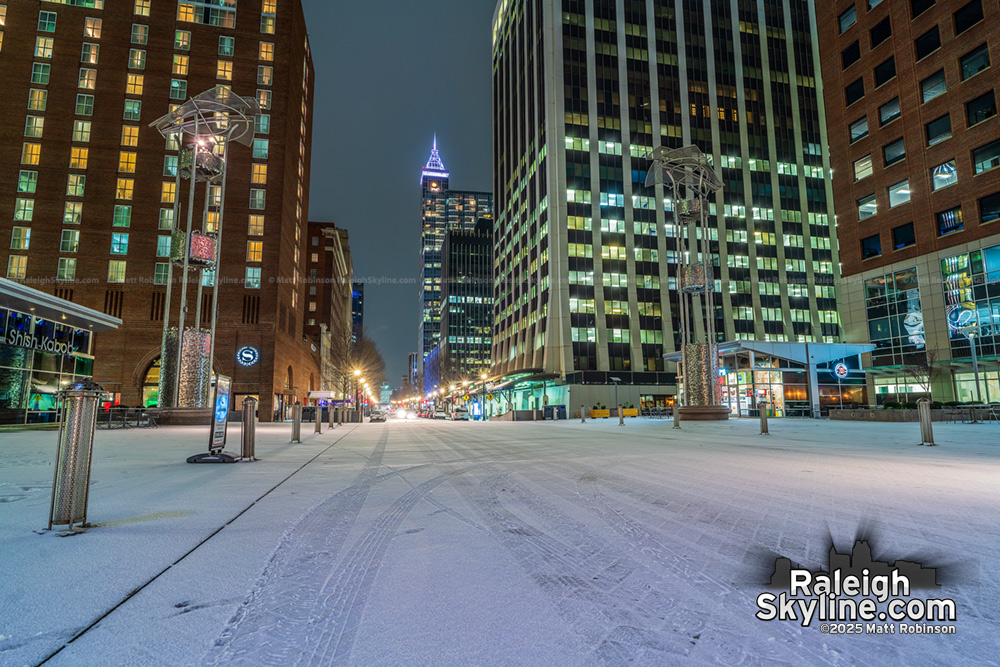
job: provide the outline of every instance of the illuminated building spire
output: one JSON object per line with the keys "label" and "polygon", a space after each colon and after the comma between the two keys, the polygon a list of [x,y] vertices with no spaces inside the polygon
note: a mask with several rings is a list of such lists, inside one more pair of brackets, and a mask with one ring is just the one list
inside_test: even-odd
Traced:
{"label": "illuminated building spire", "polygon": [[435,132],[432,152],[423,170],[427,170],[439,172],[447,172],[439,155],[436,143],[436,134]]}

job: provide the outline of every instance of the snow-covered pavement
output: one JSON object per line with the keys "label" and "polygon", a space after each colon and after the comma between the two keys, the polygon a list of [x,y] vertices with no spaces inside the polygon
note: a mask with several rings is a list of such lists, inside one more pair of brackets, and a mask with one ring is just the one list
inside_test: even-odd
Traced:
{"label": "snow-covered pavement", "polygon": [[[315,436],[305,424],[303,444],[288,444],[289,425],[258,425],[257,462],[228,465],[188,465],[184,458],[203,449],[208,427],[97,432],[89,507],[90,531],[68,538],[44,532],[51,491],[56,435],[52,432],[0,433],[0,665],[354,665],[941,665],[1000,664],[1000,425],[934,424],[938,448],[920,447],[918,425],[772,419],[770,437],[759,436],[755,420],[688,424],[674,431],[668,422],[632,419],[623,429],[613,420],[550,423],[465,423],[414,421],[344,426]],[[842,553],[862,534],[871,541],[876,557],[939,566],[941,588],[917,596],[955,599],[954,635],[826,635],[818,622],[760,621],[754,615],[778,554],[813,570],[825,569],[831,538]],[[230,425],[231,449],[238,445],[239,425]]]}

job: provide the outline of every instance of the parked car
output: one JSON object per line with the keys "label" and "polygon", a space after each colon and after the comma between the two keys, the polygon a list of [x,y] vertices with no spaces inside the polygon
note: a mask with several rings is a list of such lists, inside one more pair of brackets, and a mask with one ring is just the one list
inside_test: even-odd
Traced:
{"label": "parked car", "polygon": [[448,418],[447,414],[444,410],[438,409],[433,414],[432,418],[437,419],[444,420]]}
{"label": "parked car", "polygon": [[469,413],[467,409],[463,407],[459,407],[452,410],[451,415],[451,420],[462,420],[466,421],[469,420]]}
{"label": "parked car", "polygon": [[370,423],[382,422],[386,422],[386,413],[380,410],[376,410],[371,413],[370,418]]}

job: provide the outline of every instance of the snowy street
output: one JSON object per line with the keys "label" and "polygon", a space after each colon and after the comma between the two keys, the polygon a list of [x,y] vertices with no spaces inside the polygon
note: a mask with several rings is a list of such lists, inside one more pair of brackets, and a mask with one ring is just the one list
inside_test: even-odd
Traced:
{"label": "snowy street", "polygon": [[[208,428],[185,427],[96,432],[88,519],[96,526],[80,535],[37,534],[47,523],[56,445],[56,432],[0,433],[0,665],[11,665],[661,665],[921,665],[1000,664],[1000,586],[992,573],[1000,569],[1000,425],[934,424],[938,447],[919,447],[919,425],[772,419],[770,437],[760,436],[757,420],[685,424],[675,431],[669,421],[608,419],[551,423],[484,423],[408,421],[342,426],[316,435],[303,423],[303,444],[288,444],[290,424],[257,425],[257,462],[190,466],[184,458],[203,450]],[[794,621],[758,621],[756,598],[765,590],[778,555],[813,569],[825,569],[830,539],[845,553],[860,534],[871,540],[874,555],[940,567],[942,587],[932,596],[956,600],[955,635],[832,635]],[[239,424],[230,424],[228,452],[239,448]]]}

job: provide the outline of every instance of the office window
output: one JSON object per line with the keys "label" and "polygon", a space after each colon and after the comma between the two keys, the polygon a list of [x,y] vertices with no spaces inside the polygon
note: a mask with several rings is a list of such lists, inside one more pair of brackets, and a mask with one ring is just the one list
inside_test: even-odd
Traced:
{"label": "office window", "polygon": [[911,192],[908,181],[908,179],[893,185],[888,188],[889,202],[889,207],[891,208],[910,201]]}
{"label": "office window", "polygon": [[896,97],[879,107],[880,125],[885,125],[894,120],[900,117],[901,113],[899,98]]}
{"label": "office window", "polygon": [[890,143],[883,147],[883,153],[885,162],[885,166],[889,166],[904,159],[905,157],[905,150],[903,137]]}
{"label": "office window", "polygon": [[22,154],[21,163],[28,165],[38,165],[40,161],[40,157],[41,145],[32,143],[24,143],[22,147]]}
{"label": "office window", "polygon": [[259,289],[261,286],[261,267],[246,267],[245,280],[245,288],[250,289]]}
{"label": "office window", "polygon": [[893,242],[893,248],[896,250],[911,246],[915,244],[915,233],[913,223],[910,222],[903,225],[893,228],[892,232]]}
{"label": "office window", "polygon": [[126,94],[131,95],[142,95],[144,84],[144,76],[140,74],[130,74],[127,75],[127,81]]}
{"label": "office window", "polygon": [[155,263],[154,268],[154,272],[153,283],[156,285],[166,285],[169,280],[169,276],[170,268],[169,263]]}
{"label": "office window", "polygon": [[138,134],[139,128],[136,126],[130,126],[126,125],[122,127],[121,144],[123,146],[135,147],[138,143]]}
{"label": "office window", "polygon": [[171,181],[165,181],[161,183],[161,203],[174,203],[176,198],[176,183]]}
{"label": "office window", "polygon": [[57,16],[56,12],[40,11],[38,19],[37,30],[40,32],[55,32],[56,26]]}
{"label": "office window", "polygon": [[102,19],[89,17],[85,19],[84,36],[88,38],[100,39],[102,30]]}
{"label": "office window", "polygon": [[845,97],[846,105],[850,105],[862,98],[865,95],[863,78],[859,78],[845,87]]}
{"label": "office window", "polygon": [[979,174],[994,168],[1000,165],[1000,140],[998,140],[980,147],[973,151],[973,158],[975,173]]}
{"label": "office window", "polygon": [[1000,191],[979,199],[980,220],[983,224],[995,221],[1000,219]]}
{"label": "office window", "polygon": [[250,206],[249,204],[250,209],[261,210],[265,208],[266,190],[262,189],[251,189]]}
{"label": "office window", "polygon": [[176,177],[178,168],[178,156],[174,155],[168,155],[164,157],[163,170],[163,176]]}
{"label": "office window", "polygon": [[262,236],[264,232],[264,216],[255,214],[249,216],[248,223],[248,235],[255,236]]}
{"label": "office window", "polygon": [[892,34],[891,24],[888,15],[887,17],[874,26],[870,31],[871,48],[873,49],[889,38]]}
{"label": "office window", "polygon": [[31,138],[42,138],[44,129],[44,117],[38,116],[27,116],[25,123],[24,136]]}
{"label": "office window", "polygon": [[956,164],[954,160],[950,160],[931,169],[932,186],[932,190],[935,191],[951,185],[958,182]]}
{"label": "office window", "polygon": [[258,85],[262,85],[269,86],[273,84],[273,67],[260,65],[262,66],[258,66],[258,80],[257,78]]}
{"label": "office window", "polygon": [[964,228],[962,212],[961,207],[955,207],[936,214],[938,231],[938,235],[941,236],[960,231]]}
{"label": "office window", "polygon": [[867,119],[867,115],[850,124],[850,139],[852,143],[864,137],[868,136],[869,131]]}
{"label": "office window", "polygon": [[185,76],[188,74],[189,64],[189,56],[176,54],[173,57],[172,74],[180,76]]}
{"label": "office window", "polygon": [[259,46],[259,60],[266,61],[273,61],[274,57],[274,43],[261,42]]}
{"label": "office window", "polygon": [[191,32],[183,30],[175,30],[175,49],[187,51],[191,49]]}
{"label": "office window", "polygon": [[125,283],[126,267],[127,262],[124,260],[110,260],[109,264],[107,280],[108,283]]}
{"label": "office window", "polygon": [[148,25],[136,24],[132,24],[131,39],[131,43],[135,44],[144,45],[148,43]]}
{"label": "office window", "polygon": [[36,192],[37,187],[38,171],[20,170],[19,172],[17,192],[22,193],[32,194]]}
{"label": "office window", "polygon": [[146,51],[142,49],[130,49],[129,64],[129,68],[142,70],[145,68],[146,58]]}
{"label": "office window", "polygon": [[874,69],[874,75],[876,87],[880,86],[887,82],[896,76],[896,71],[894,57],[890,57],[878,65]]}
{"label": "office window", "polygon": [[96,86],[97,70],[88,68],[81,68],[79,71],[78,84],[78,88],[90,90],[94,90]]}
{"label": "office window", "polygon": [[10,255],[8,260],[7,279],[23,279],[26,277],[27,257],[28,256]]}
{"label": "office window", "polygon": [[964,32],[984,19],[981,0],[973,0],[962,7],[953,14],[954,23],[956,36]]}
{"label": "office window", "polygon": [[64,209],[63,224],[80,224],[82,219],[82,202],[67,201],[64,205]]}
{"label": "office window", "polygon": [[50,37],[36,37],[35,54],[34,54],[36,58],[52,58],[53,53],[54,39]]}
{"label": "office window", "polygon": [[99,45],[92,43],[84,43],[82,47],[81,56],[81,62],[88,64],[98,64],[99,54]]}
{"label": "office window", "polygon": [[30,235],[31,231],[29,227],[14,226],[12,230],[10,249],[17,250],[28,250],[30,246]]}
{"label": "office window", "polygon": [[217,79],[228,81],[232,81],[232,73],[233,63],[230,61],[217,60]]}
{"label": "office window", "polygon": [[862,220],[876,215],[877,209],[876,196],[873,194],[857,200],[857,204],[859,220]]}
{"label": "office window", "polygon": [[853,163],[855,180],[860,180],[873,174],[872,158],[870,154],[858,159]]}
{"label": "office window", "polygon": [[121,151],[118,167],[118,171],[121,173],[134,173],[136,166],[136,158],[137,154],[134,152],[129,152]]}
{"label": "office window", "polygon": [[915,18],[931,7],[935,4],[935,0],[911,0],[911,17]]}
{"label": "office window", "polygon": [[71,169],[86,169],[88,164],[89,152],[88,148],[74,147],[71,150],[71,156],[69,165]]}
{"label": "office window", "polygon": [[57,274],[56,279],[62,281],[68,281],[75,280],[76,265],[77,261],[76,258],[59,258],[57,265]]}
{"label": "office window", "polygon": [[43,89],[30,89],[29,92],[28,109],[34,111],[45,111],[47,102],[47,91]]}
{"label": "office window", "polygon": [[990,66],[989,54],[987,44],[983,44],[961,58],[960,62],[963,81],[971,77]]}
{"label": "office window", "polygon": [[235,47],[235,38],[230,36],[219,36],[218,55],[222,56],[231,57],[234,55]]}
{"label": "office window", "polygon": [[922,59],[939,48],[941,44],[938,25],[934,27],[916,39],[914,43],[915,47],[917,60]]}
{"label": "office window", "polygon": [[843,33],[857,22],[856,8],[852,5],[839,16],[839,21],[840,33]]}
{"label": "office window", "polygon": [[174,210],[171,208],[161,208],[159,212],[159,221],[158,228],[162,230],[172,230],[174,221]]}
{"label": "office window", "polygon": [[125,100],[123,116],[124,120],[139,121],[141,117],[141,108],[142,102],[139,100]]}
{"label": "office window", "polygon": [[183,100],[187,98],[187,84],[186,80],[180,79],[171,79],[170,95],[170,99]]}
{"label": "office window", "polygon": [[925,125],[925,132],[928,146],[932,146],[951,137],[952,135],[950,119],[950,115],[946,114],[938,118]]}
{"label": "office window", "polygon": [[34,84],[45,85],[49,83],[51,65],[47,63],[33,63],[30,81]]}
{"label": "office window", "polygon": [[67,184],[66,195],[74,197],[83,197],[85,192],[86,175],[81,174],[69,174],[67,178]]}
{"label": "office window", "polygon": [[59,252],[64,253],[74,253],[78,252],[79,246],[79,230],[62,230],[61,232],[60,247]]}
{"label": "office window", "polygon": [[252,154],[254,159],[267,159],[269,152],[269,139],[253,139],[253,152]]}
{"label": "office window", "polygon": [[116,184],[116,199],[131,200],[133,195],[134,185],[134,179],[128,178],[118,178]]}
{"label": "office window", "polygon": [[30,222],[33,218],[33,213],[34,199],[27,199],[17,198],[15,202],[15,209],[14,220]]}
{"label": "office window", "polygon": [[926,102],[946,92],[946,84],[944,70],[942,69],[921,81],[922,102]]}
{"label": "office window", "polygon": [[966,103],[966,108],[967,122],[969,127],[983,121],[996,115],[997,111],[994,92],[991,90],[985,94]]}
{"label": "office window", "polygon": [[266,184],[267,180],[267,164],[252,164],[252,178],[251,180],[253,184]]}
{"label": "office window", "polygon": [[134,15],[144,16],[148,17],[150,14],[150,8],[151,0],[135,0],[134,5]]}
{"label": "office window", "polygon": [[270,90],[258,89],[257,93],[258,97],[258,104],[262,110],[269,110],[271,107],[272,93]]}
{"label": "office window", "polygon": [[262,262],[262,248],[263,244],[262,241],[247,241],[247,256],[246,261],[253,262]]}
{"label": "office window", "polygon": [[258,114],[255,119],[255,133],[260,134],[269,134],[270,118],[270,114]]}
{"label": "office window", "polygon": [[882,255],[880,237],[879,235],[872,235],[861,240],[862,259],[864,260]]}
{"label": "office window", "polygon": [[76,115],[92,116],[94,108],[94,95],[86,94],[77,94],[76,98],[75,111]]}

